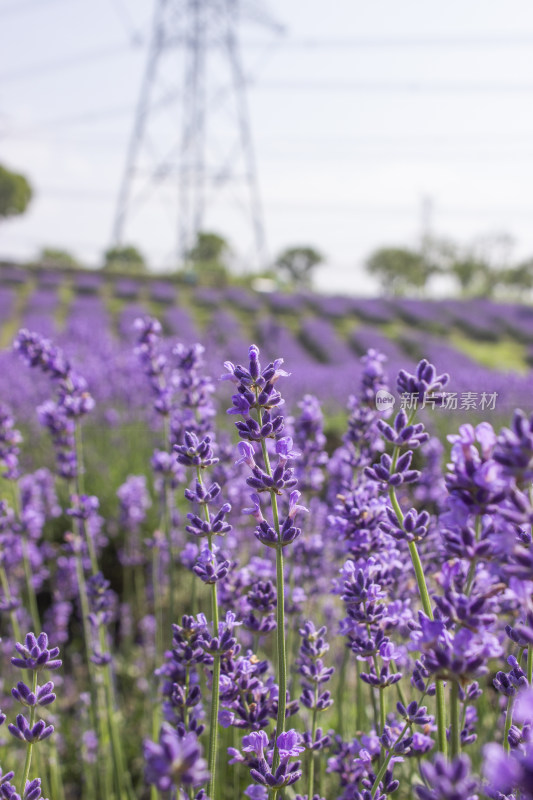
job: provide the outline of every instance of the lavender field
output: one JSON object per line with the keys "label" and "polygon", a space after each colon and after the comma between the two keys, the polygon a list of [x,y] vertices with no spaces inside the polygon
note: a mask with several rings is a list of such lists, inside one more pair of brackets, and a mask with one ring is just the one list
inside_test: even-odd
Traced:
{"label": "lavender field", "polygon": [[13,266],[2,268],[0,287],[0,556],[0,739],[0,796],[9,800],[182,800],[386,800],[526,800],[533,797],[533,566],[531,555],[533,452],[532,377],[533,309],[481,301],[368,300],[301,294],[255,294],[235,286],[217,290],[80,273],[25,272]]}
{"label": "lavender field", "polygon": [[[72,274],[41,270],[28,279],[28,270],[6,265],[0,271],[0,360],[4,377],[3,398],[9,405],[25,403],[24,421],[29,420],[43,390],[35,377],[22,373],[11,353],[11,341],[20,326],[52,338],[80,363],[97,401],[98,415],[136,420],[148,403],[148,391],[141,378],[133,351],[134,340],[133,323],[137,316],[154,315],[161,321],[165,338],[206,345],[208,374],[218,376],[223,360],[241,358],[243,349],[252,340],[260,346],[268,359],[282,352],[291,369],[292,380],[286,396],[291,405],[308,392],[317,395],[331,413],[345,409],[345,397],[354,392],[362,375],[361,356],[371,347],[387,356],[387,370],[393,375],[402,367],[412,369],[422,356],[446,365],[453,378],[448,391],[457,393],[457,411],[487,410],[480,402],[482,393],[498,395],[496,406],[507,419],[513,408],[532,395],[533,383],[530,366],[533,359],[533,310],[527,306],[495,303],[486,300],[448,301],[387,300],[276,293],[259,295],[238,287],[222,289],[193,289],[162,280],[108,279],[99,273],[83,272]],[[476,398],[464,399],[464,393],[475,393]],[[110,367],[106,372],[100,368],[103,362]]]}

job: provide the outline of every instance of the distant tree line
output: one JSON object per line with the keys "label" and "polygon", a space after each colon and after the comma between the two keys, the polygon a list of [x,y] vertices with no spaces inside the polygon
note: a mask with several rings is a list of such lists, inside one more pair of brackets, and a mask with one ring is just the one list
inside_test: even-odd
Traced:
{"label": "distant tree line", "polygon": [[383,293],[387,295],[425,295],[438,277],[448,294],[458,294],[463,297],[510,297],[528,295],[533,288],[533,258],[515,262],[511,257],[513,242],[509,236],[502,234],[480,238],[468,245],[460,245],[450,240],[426,236],[419,248],[387,247],[378,249],[371,254],[365,264],[367,272],[378,281]]}
{"label": "distant tree line", "polygon": [[[188,282],[196,284],[217,285],[226,285],[236,280],[232,264],[232,250],[226,238],[214,232],[200,230],[193,245],[185,254],[184,261],[178,274]],[[313,271],[325,259],[319,251],[309,246],[294,246],[282,250],[270,267],[263,271],[259,277],[256,273],[248,277],[253,280],[261,277],[270,281],[277,286],[289,288],[310,288],[312,284]],[[101,267],[103,272],[126,274],[135,277],[149,275],[149,267],[142,253],[134,245],[128,244],[113,247],[105,251]],[[36,262],[41,265],[75,269],[83,267],[69,251],[56,248],[42,248]]]}
{"label": "distant tree line", "polygon": [[[482,237],[467,245],[461,245],[450,240],[431,236],[424,237],[418,247],[383,247],[374,251],[366,261],[365,268],[386,295],[425,295],[437,279],[441,281],[441,289],[448,294],[459,294],[464,297],[511,297],[529,295],[533,289],[533,257],[518,262],[511,260],[512,240],[507,234]],[[225,237],[213,231],[199,231],[195,241],[185,254],[179,272],[183,278],[193,283],[224,284],[234,281],[231,246]],[[306,289],[311,288],[316,268],[326,260],[321,252],[308,244],[286,247],[260,275],[275,287]],[[33,189],[27,177],[0,164],[0,221],[23,214],[33,198]],[[110,247],[104,254],[101,269],[106,272],[140,276],[149,274],[148,265],[142,253],[132,243]],[[40,251],[38,264],[74,269],[83,267],[67,250],[47,247]]]}

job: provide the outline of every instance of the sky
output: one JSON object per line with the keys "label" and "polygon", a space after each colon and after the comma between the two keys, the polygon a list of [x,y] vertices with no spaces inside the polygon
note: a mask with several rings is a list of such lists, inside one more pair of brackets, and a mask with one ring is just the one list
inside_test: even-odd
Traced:
{"label": "sky", "polygon": [[[363,269],[366,257],[380,246],[417,246],[424,231],[467,244],[481,237],[508,233],[514,242],[513,259],[533,257],[533,4],[528,0],[373,0],[264,0],[241,0],[242,20],[237,30],[265,237],[263,263],[276,256],[284,247],[309,244],[325,254],[325,262],[316,273],[316,285],[320,290],[368,295],[377,290]],[[67,249],[89,266],[98,266],[112,239],[117,200],[150,43],[154,5],[153,0],[0,0],[0,163],[27,174],[36,191],[29,212],[0,226],[0,258],[33,258],[43,246]],[[181,177],[178,160],[183,126],[184,47],[166,47],[159,62],[144,142],[136,161],[134,186],[140,191],[126,219],[122,240],[138,245],[153,269],[172,270],[183,217],[177,204]],[[257,269],[249,198],[240,148],[234,149],[238,128],[226,57],[212,46],[207,57],[205,79],[209,100],[205,117],[208,170],[234,178],[225,188],[207,187],[204,228],[222,233],[231,242],[236,269]],[[179,34],[185,0],[167,0],[175,16],[166,26]],[[163,164],[156,189],[143,189],[155,166]]]}

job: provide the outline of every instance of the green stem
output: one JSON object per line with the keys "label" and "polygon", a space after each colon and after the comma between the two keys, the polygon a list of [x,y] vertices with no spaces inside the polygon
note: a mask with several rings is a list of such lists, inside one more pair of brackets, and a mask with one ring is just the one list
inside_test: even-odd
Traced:
{"label": "green stem", "polygon": [[191,573],[191,615],[196,616],[198,612],[197,605],[197,584],[198,580],[196,574],[192,572]]}
{"label": "green stem", "polygon": [[[27,748],[23,776],[20,788],[20,796],[23,796],[26,783],[29,777],[31,763],[33,743],[28,743]],[[38,672],[34,669],[32,677],[32,692],[36,695],[37,687],[37,678]],[[32,728],[35,721],[35,713],[36,707],[34,704],[30,709],[29,727]]]}
{"label": "green stem", "polygon": [[[23,565],[32,622],[36,633],[41,631],[41,627],[35,590],[32,579],[32,574],[28,550],[28,544],[26,532],[23,530],[21,537],[23,560]],[[17,482],[11,482],[13,502],[13,508],[18,519],[20,520],[20,500]]]}
{"label": "green stem", "polygon": [[[283,566],[283,553],[282,548],[279,544],[276,550],[276,569],[277,591],[277,631],[278,681],[279,690],[278,695],[278,709],[276,727],[276,739],[273,760],[273,771],[275,771],[279,765],[279,753],[277,739],[285,730],[286,697],[287,671],[285,643],[284,577]],[[279,533],[279,523],[277,529]]]}
{"label": "green stem", "polygon": [[528,645],[527,664],[527,677],[530,687],[532,683],[533,673],[533,645]]}
{"label": "green stem", "polygon": [[386,718],[386,709],[384,695],[384,689],[380,687],[379,692],[379,697],[380,719],[380,733],[382,734],[384,733]]}
{"label": "green stem", "polygon": [[[3,564],[0,563],[0,582],[6,599],[10,604],[13,598],[10,591],[9,582]],[[21,633],[15,610],[10,612],[10,618],[14,636],[17,642],[21,642]]]}
{"label": "green stem", "polygon": [[208,795],[212,800],[216,800],[216,793],[217,791],[216,784],[217,749],[218,733],[219,691],[220,677],[220,654],[214,655],[212,686],[212,697],[210,719],[209,748],[209,756],[208,760],[210,776],[208,791]]}
{"label": "green stem", "polygon": [[510,745],[508,740],[508,736],[510,728],[512,724],[514,698],[512,695],[508,697],[506,712],[505,724],[503,738],[503,748],[506,753],[509,753],[510,749]]}
{"label": "green stem", "polygon": [[374,723],[375,730],[378,731],[379,727],[378,722],[379,718],[378,714],[378,710],[374,688],[374,687],[368,684],[368,689],[370,693],[370,696],[373,713]]}
{"label": "green stem", "polygon": [[[84,480],[83,446],[82,439],[82,430],[79,422],[76,422],[75,429],[76,455],[77,464],[76,475],[76,492],[79,498],[85,493]],[[87,528],[86,521],[84,518],[83,525],[84,540],[87,546],[91,564],[91,569],[92,575],[98,574],[99,569],[93,539],[89,534]]]}
{"label": "green stem", "polygon": [[175,594],[174,563],[174,557],[172,541],[172,529],[171,520],[172,496],[166,478],[164,482],[163,503],[163,525],[167,546],[168,556],[168,575],[169,597],[169,607],[170,623],[176,622],[174,614]]}
{"label": "green stem", "polygon": [[[115,780],[117,792],[117,797],[121,799],[124,795],[130,800],[134,800],[131,778],[129,771],[125,768],[121,744],[116,719],[116,715],[114,695],[112,683],[112,678],[111,665],[109,664],[104,667],[104,683],[109,731],[112,747],[112,752],[115,774]],[[103,632],[103,628],[99,629]]]}
{"label": "green stem", "polygon": [[[361,669],[359,660],[356,659],[355,664],[356,668],[355,673],[356,687],[355,685],[356,695],[355,724],[358,735],[365,731],[367,724],[367,720],[366,705],[363,690],[367,684],[363,684],[360,678]],[[371,696],[373,703],[375,713],[375,699],[372,687],[369,687]],[[342,698],[342,694],[340,692],[338,697]],[[344,705],[341,701],[340,706]]]}
{"label": "green stem", "polygon": [[[415,542],[411,540],[408,544],[411,558],[417,582],[419,592],[424,612],[429,619],[433,621],[434,617],[421,560]],[[444,682],[441,680],[436,680],[436,715],[438,748],[445,756],[447,752],[446,727],[446,710],[444,690]],[[404,516],[397,498],[394,487],[389,487],[389,494],[391,502],[400,523],[403,524]],[[393,465],[397,458],[398,450],[396,450],[393,460]]]}
{"label": "green stem", "polygon": [[455,680],[451,680],[450,703],[450,757],[452,760],[459,756],[461,752],[460,706],[459,695],[459,683]]}
{"label": "green stem", "polygon": [[[379,728],[378,725],[378,717],[375,699],[374,687],[371,686],[371,693],[374,716],[374,720],[376,731],[383,733],[384,728],[385,712],[383,694],[382,690],[379,688]],[[372,657],[376,678],[379,678],[379,665],[376,652]],[[365,624],[369,641],[372,641],[372,634],[368,620]],[[365,617],[367,616],[367,611],[366,602],[363,600],[363,606]]]}
{"label": "green stem", "polygon": [[[346,681],[346,673],[349,657],[349,652],[348,648],[344,648],[342,663],[339,671],[338,688],[338,697],[343,698]],[[344,737],[344,705],[341,701],[338,705],[338,722],[339,734],[342,740]],[[357,699],[356,702],[356,716],[359,711]]]}
{"label": "green stem", "polygon": [[400,742],[407,731],[409,727],[409,723],[406,723],[393,745],[391,747],[386,757],[377,774],[371,790],[371,797],[374,798],[378,788],[379,784],[385,773],[395,750],[396,745]]}
{"label": "green stem", "polygon": [[22,544],[23,562],[25,577],[30,609],[31,620],[36,632],[41,630],[40,618],[39,615],[35,590],[33,583],[28,551],[26,535],[24,532],[21,537]]}
{"label": "green stem", "polygon": [[[503,747],[505,752],[509,754],[510,748],[508,737],[509,731],[512,724],[514,700],[515,699],[512,694],[508,699],[506,711],[505,724],[503,738]],[[521,665],[523,653],[526,647],[520,647],[518,652],[517,661]]]}
{"label": "green stem", "polygon": [[[314,779],[315,760],[314,756],[315,754],[313,750],[309,750],[309,762],[308,785],[308,798],[309,800],[313,797]],[[314,744],[317,726],[317,713],[318,691],[318,685],[315,683],[314,692],[314,704],[311,731],[311,744]]]}
{"label": "green stem", "polygon": [[[107,732],[103,723],[104,715],[102,700],[101,686],[98,685],[95,672],[95,667],[91,659],[91,632],[89,622],[89,608],[84,570],[82,561],[81,542],[79,536],[76,549],[76,569],[84,638],[85,651],[89,675],[89,686],[91,697],[90,715],[91,719],[91,727],[98,725],[99,735],[99,752],[103,761],[107,762],[108,753],[106,749],[107,739]],[[98,774],[103,784],[107,782],[109,777],[106,763]]]}
{"label": "green stem", "polygon": [[[474,580],[477,562],[477,558],[474,558],[471,563],[469,569],[466,582],[465,590],[465,594],[469,597],[472,586]],[[480,537],[481,529],[481,518],[479,515],[476,517],[475,528],[475,539],[477,543]]]}
{"label": "green stem", "polygon": [[[407,707],[408,702],[405,696],[401,687],[401,682],[397,682],[396,685],[397,689],[398,697],[401,703],[406,707]],[[391,665],[394,671],[398,673],[398,669],[396,665],[394,660],[391,660]]]}
{"label": "green stem", "polygon": [[[283,550],[281,537],[276,491],[270,490],[274,528],[278,538],[278,543],[276,549],[276,583],[277,601],[276,616],[277,626],[276,630],[278,678],[278,709],[276,725],[276,740],[274,745],[273,764],[272,768],[274,772],[279,767],[279,752],[277,739],[285,730],[286,699],[287,685],[287,666],[285,632],[285,602]],[[266,445],[266,441],[262,439],[261,444],[264,463],[267,474],[272,475],[269,457]],[[258,414],[260,426],[262,423],[262,414],[260,409]]]}
{"label": "green stem", "polygon": [[[109,737],[111,745],[111,755],[113,762],[115,782],[117,789],[117,797],[122,797],[123,786],[127,797],[132,797],[131,780],[129,774],[124,768],[121,738],[117,729],[115,715],[115,705],[112,681],[112,668],[109,664],[104,667],[103,682],[103,699],[100,692],[97,688],[99,708],[103,704],[103,713],[107,722],[107,734],[105,738]],[[81,551],[80,547],[79,558],[78,579],[80,583],[80,596],[84,620],[84,630],[89,665],[91,665],[90,650],[91,633],[88,624],[89,609]],[[84,485],[83,478],[84,470],[82,436],[81,427],[77,421],[75,429],[76,452],[77,456],[76,487],[78,498],[84,493]],[[87,521],[84,517],[81,521],[82,538],[87,547],[90,558],[92,577],[99,573],[99,568],[93,539],[88,530]],[[105,652],[105,632],[101,625],[99,631],[99,643],[101,652]],[[104,724],[100,710],[97,715],[101,730]]]}
{"label": "green stem", "polygon": [[[208,795],[211,800],[216,800],[217,791],[216,778],[218,733],[220,667],[221,657],[219,653],[214,655],[213,666],[209,737],[208,764],[210,775],[208,790]],[[213,583],[211,587],[211,596],[212,614],[214,635],[218,637],[219,623],[219,612],[218,607],[217,584]],[[210,521],[209,510],[205,502],[203,508],[204,518],[208,524]],[[197,481],[203,487],[201,468],[197,466]],[[209,550],[213,552],[212,533],[207,536]]]}

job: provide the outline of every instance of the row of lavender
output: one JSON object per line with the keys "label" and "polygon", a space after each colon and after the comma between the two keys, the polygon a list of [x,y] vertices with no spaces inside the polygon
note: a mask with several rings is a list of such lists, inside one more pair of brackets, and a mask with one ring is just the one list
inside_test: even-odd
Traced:
{"label": "row of lavender", "polygon": [[[533,380],[528,373],[490,371],[446,342],[444,330],[460,318],[469,325],[488,328],[495,336],[519,332],[524,343],[533,332],[533,317],[525,307],[506,307],[482,302],[459,307],[451,303],[426,304],[414,301],[396,301],[394,307],[382,301],[324,298],[306,295],[274,295],[266,299],[234,287],[225,291],[200,289],[180,306],[175,304],[177,289],[171,284],[153,284],[161,294],[164,285],[168,302],[161,314],[166,332],[187,342],[209,342],[209,368],[219,361],[223,353],[235,358],[245,340],[252,338],[261,344],[269,358],[282,351],[291,359],[296,387],[290,400],[308,391],[318,396],[332,408],[339,407],[338,399],[350,394],[361,374],[359,356],[372,346],[386,354],[392,371],[404,365],[412,368],[420,356],[448,363],[454,377],[450,390],[456,393],[457,411],[475,408],[483,396],[497,398],[498,409],[506,414],[532,392]],[[74,294],[66,305],[61,301],[58,286],[42,285],[21,298],[20,289],[6,286],[0,289],[0,315],[4,339],[16,323],[55,339],[82,364],[97,397],[99,409],[111,420],[133,418],[146,403],[146,393],[140,382],[131,350],[133,319],[154,309],[154,301],[121,300],[119,307],[113,307],[99,292]],[[42,386],[20,374],[9,351],[0,353],[4,398],[12,404],[26,397],[29,410],[42,394]],[[417,318],[423,325],[411,328],[397,343],[380,329],[381,325],[401,316],[405,320]],[[204,307],[202,329],[190,310]],[[79,279],[91,280],[102,285],[102,275],[80,275]],[[113,365],[105,375],[100,364]]]}
{"label": "row of lavender", "polygon": [[413,409],[388,418],[375,407],[378,393],[392,390],[440,405],[449,380],[423,360],[412,374],[401,370],[395,386],[388,384],[381,355],[372,350],[362,361],[359,392],[350,398],[348,426],[340,448],[327,453],[320,405],[314,396],[303,396],[293,417],[285,417],[282,393],[291,380],[280,358],[261,367],[258,347],[250,347],[247,365],[223,364],[234,394],[215,389],[230,404],[227,420],[235,419],[240,444],[228,443],[229,423],[215,431],[214,382],[206,376],[201,346],[177,344],[169,351],[156,320],[145,317],[136,322],[138,374],[149,390],[157,419],[151,477],[124,474],[117,515],[103,519],[98,498],[85,492],[92,478],[83,470],[82,421],[96,410],[90,387],[59,349],[37,334],[21,330],[15,342],[16,355],[44,379],[49,398],[37,411],[55,446],[56,470],[20,474],[21,439],[7,410],[1,412],[0,458],[5,481],[0,513],[3,656],[15,671],[2,670],[2,724],[8,720],[8,743],[1,754],[0,797],[39,800],[45,790],[56,800],[73,797],[131,800],[136,797],[226,800],[243,796],[257,800],[385,800],[390,796],[428,800],[526,800],[533,797],[533,690],[532,520],[533,418],[517,412],[511,428],[495,433],[489,424],[463,425],[452,439],[451,461],[442,473],[442,444],[428,435]]}
{"label": "row of lavender", "polygon": [[[398,316],[418,326],[441,330],[454,325],[463,326],[476,335],[492,338],[507,332],[527,341],[533,340],[533,313],[528,305],[495,302],[485,299],[427,301],[401,298],[389,299],[352,298],[345,296],[322,296],[309,292],[255,294],[236,285],[224,289],[198,288],[195,292],[196,301],[207,306],[216,307],[225,302],[251,312],[257,312],[266,307],[275,312],[299,314],[310,308],[327,317],[338,318],[354,314],[370,322],[386,322]],[[0,281],[3,286],[25,286],[30,280],[40,289],[53,290],[66,285],[76,294],[101,294],[109,291],[113,296],[127,300],[148,299],[161,304],[174,304],[182,288],[170,280],[157,279],[113,278],[104,273],[86,271],[64,272],[42,269],[33,272],[8,264],[0,264]]]}

